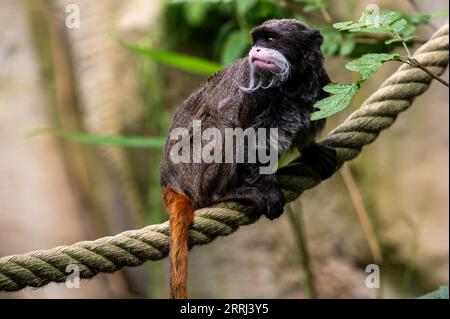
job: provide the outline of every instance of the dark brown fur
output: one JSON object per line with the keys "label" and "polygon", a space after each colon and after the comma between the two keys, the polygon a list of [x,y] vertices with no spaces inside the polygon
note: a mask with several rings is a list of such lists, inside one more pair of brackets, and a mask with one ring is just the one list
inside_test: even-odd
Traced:
{"label": "dark brown fur", "polygon": [[[322,89],[330,81],[323,67],[323,57],[320,51],[322,37],[318,31],[310,30],[295,20],[271,20],[256,28],[252,32],[254,43],[260,46],[276,49],[286,57],[292,66],[292,71],[288,80],[278,87],[247,93],[243,92],[236,83],[245,85],[249,79],[248,59],[241,59],[211,77],[178,108],[173,118],[170,130],[180,127],[186,128],[192,133],[192,120],[202,120],[202,130],[213,126],[223,132],[225,128],[278,128],[280,155],[296,145],[304,153],[309,148],[317,149],[314,139],[324,125],[324,120],[312,122],[309,115],[313,112],[313,103],[327,95]],[[168,139],[165,146],[164,157],[161,166],[161,185],[165,191],[165,202],[170,215],[171,249],[171,262],[174,267],[171,289],[173,297],[185,297],[186,278],[178,278],[178,275],[185,276],[187,271],[181,267],[187,267],[187,229],[192,219],[191,210],[212,205],[224,201],[236,201],[243,204],[248,214],[257,215],[263,214],[272,219],[278,217],[282,213],[285,200],[277,184],[275,174],[265,175],[259,174],[260,164],[218,163],[173,163],[169,157],[170,149],[176,142]],[[323,176],[329,175],[326,171]]]}

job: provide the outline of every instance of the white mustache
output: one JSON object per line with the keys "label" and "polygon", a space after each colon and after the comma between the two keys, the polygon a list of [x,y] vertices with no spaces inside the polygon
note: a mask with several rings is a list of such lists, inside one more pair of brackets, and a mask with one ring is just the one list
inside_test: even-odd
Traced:
{"label": "white mustache", "polygon": [[259,89],[267,89],[279,86],[283,83],[288,79],[290,73],[291,67],[287,59],[281,53],[276,50],[272,49],[264,49],[269,51],[272,57],[271,61],[275,67],[266,71],[270,71],[270,73],[265,72],[264,74],[257,72],[252,62],[250,54],[249,53],[248,61],[250,69],[250,78],[249,85],[246,87],[239,84],[238,85],[241,90],[248,93],[253,92]]}

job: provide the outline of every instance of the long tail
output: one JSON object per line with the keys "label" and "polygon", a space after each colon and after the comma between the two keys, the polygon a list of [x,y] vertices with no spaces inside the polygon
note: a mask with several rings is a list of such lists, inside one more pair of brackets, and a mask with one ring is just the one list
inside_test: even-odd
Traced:
{"label": "long tail", "polygon": [[163,198],[166,209],[169,215],[170,243],[170,250],[169,254],[170,264],[170,297],[174,299],[187,299],[187,294],[188,259],[188,245],[189,227],[193,219],[194,213],[194,209],[189,199],[185,196],[176,192],[172,189],[168,187],[163,189]]}

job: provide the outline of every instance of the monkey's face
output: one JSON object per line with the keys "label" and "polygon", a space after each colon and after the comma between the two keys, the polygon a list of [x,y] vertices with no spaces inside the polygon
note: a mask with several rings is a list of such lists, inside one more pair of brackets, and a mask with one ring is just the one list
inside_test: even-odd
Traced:
{"label": "monkey's face", "polygon": [[306,63],[312,64],[309,58],[312,54],[319,57],[319,61],[315,61],[321,63],[321,59],[320,46],[322,42],[322,37],[319,31],[309,29],[299,22],[295,20],[270,20],[252,30],[253,46],[248,55],[248,61],[250,69],[250,83],[248,87],[241,87],[243,91],[251,92],[261,88],[264,89],[279,86],[288,80],[293,74],[300,75],[304,69]]}

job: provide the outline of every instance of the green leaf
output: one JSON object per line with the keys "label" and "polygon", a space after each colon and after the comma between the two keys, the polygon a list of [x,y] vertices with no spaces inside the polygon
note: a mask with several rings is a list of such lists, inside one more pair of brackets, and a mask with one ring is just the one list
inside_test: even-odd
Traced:
{"label": "green leaf", "polygon": [[333,24],[333,27],[339,30],[346,30],[352,25],[356,23],[352,21],[345,21],[343,22],[338,22]]}
{"label": "green leaf", "polygon": [[337,54],[337,53],[342,56],[346,56],[350,54],[354,49],[356,44],[354,34],[348,33],[349,32],[343,33],[330,27],[325,27],[320,30],[324,39],[321,47],[322,51],[325,56],[331,56]]}
{"label": "green leaf", "polygon": [[400,42],[406,42],[411,40],[415,37],[413,36],[406,36],[408,37],[404,37],[400,39],[396,38],[385,40],[384,44],[385,43],[387,45]]}
{"label": "green leaf", "polygon": [[442,286],[437,290],[436,290],[418,298],[419,299],[449,299],[449,291],[448,286]]}
{"label": "green leaf", "polygon": [[249,32],[245,30],[239,30],[230,33],[227,38],[224,45],[221,61],[223,65],[227,65],[235,61],[236,59],[241,57],[246,50],[250,45],[251,41],[249,36]]}
{"label": "green leaf", "polygon": [[311,4],[306,4],[303,9],[303,11],[307,13],[312,12],[320,8],[315,4],[313,3],[309,3]]}
{"label": "green leaf", "polygon": [[311,120],[317,120],[329,117],[334,114],[342,110],[348,106],[353,98],[359,90],[359,83],[352,84],[332,83],[324,87],[323,90],[327,92],[332,94],[332,95],[315,103],[314,107],[320,109],[311,115]]}
{"label": "green leaf", "polygon": [[236,3],[237,10],[239,14],[243,15],[247,13],[253,6],[257,4],[258,0],[247,0],[243,1],[241,0],[237,0]]}
{"label": "green leaf", "polygon": [[186,55],[176,53],[168,51],[158,50],[147,48],[138,47],[130,44],[125,44],[125,46],[133,52],[140,55],[150,58],[155,61],[171,67],[173,67],[185,71],[196,74],[207,76],[220,70],[222,66],[216,63],[203,59]]}
{"label": "green leaf", "polygon": [[169,0],[168,3],[169,5],[185,3],[196,3],[194,2],[201,3],[211,3],[215,4],[220,3],[229,3],[233,1],[234,0]]}
{"label": "green leaf", "polygon": [[184,7],[184,15],[189,25],[194,27],[202,25],[202,24],[207,18],[207,14],[210,7],[207,3],[197,2],[188,2]]}
{"label": "green leaf", "polygon": [[312,28],[311,22],[309,22],[307,18],[303,15],[299,14],[295,14],[293,18],[297,20],[309,28]]}
{"label": "green leaf", "polygon": [[341,31],[357,32],[374,33],[400,33],[408,25],[408,21],[402,18],[402,14],[398,12],[386,12],[378,14],[373,10],[366,10],[360,18],[358,22],[348,21],[336,23],[332,26]]}
{"label": "green leaf", "polygon": [[379,68],[382,64],[388,61],[397,60],[401,57],[397,54],[375,53],[371,53],[363,55],[359,58],[347,63],[345,67],[349,70],[361,73],[361,80],[366,80],[372,76]]}
{"label": "green leaf", "polygon": [[99,135],[90,134],[53,129],[39,129],[32,132],[31,136],[35,136],[43,134],[53,134],[62,138],[73,141],[82,143],[100,145],[105,145],[125,147],[151,148],[155,148],[159,149],[163,147],[165,142],[165,138],[157,138],[137,136],[121,136]]}
{"label": "green leaf", "polygon": [[416,30],[416,26],[414,24],[410,23],[409,23],[402,29],[400,33],[403,38],[408,37],[414,35],[414,34]]}
{"label": "green leaf", "polygon": [[329,56],[331,56],[335,54],[339,48],[341,44],[343,36],[342,35],[339,31],[329,28],[323,28],[321,31],[324,40],[321,48],[324,55]]}
{"label": "green leaf", "polygon": [[339,55],[343,56],[347,56],[351,54],[353,51],[356,45],[356,43],[353,34],[346,34],[346,35],[341,43],[340,49],[339,51]]}
{"label": "green leaf", "polygon": [[389,26],[395,22],[396,21],[402,18],[402,14],[400,12],[394,11],[388,11],[390,12],[381,13],[380,16],[379,21],[381,25],[385,26]]}
{"label": "green leaf", "polygon": [[393,32],[399,33],[405,28],[408,23],[407,20],[403,19],[401,19],[392,23],[391,26],[390,26]]}
{"label": "green leaf", "polygon": [[361,26],[357,26],[350,29],[347,31],[353,32],[372,33],[390,33],[391,31],[392,30],[388,27],[382,26],[376,26],[365,25]]}
{"label": "green leaf", "polygon": [[369,23],[365,22],[353,22],[349,21],[351,22],[338,23],[332,24],[334,25],[332,26],[341,31],[357,32],[374,33],[386,33],[390,31],[389,27],[383,26],[373,25]]}
{"label": "green leaf", "polygon": [[218,31],[216,36],[214,42],[213,48],[214,56],[218,56],[221,57],[222,55],[224,45],[225,41],[231,32],[235,30],[237,27],[236,23],[233,21],[229,21],[223,24],[222,24]]}
{"label": "green leaf", "polygon": [[318,10],[327,8],[329,5],[329,0],[295,0],[295,2],[304,4],[303,9],[304,12],[306,13]]}
{"label": "green leaf", "polygon": [[359,20],[360,23],[364,23],[370,25],[372,25],[376,23],[377,20],[378,22],[380,17],[375,10],[372,8],[367,8],[362,14]]}

